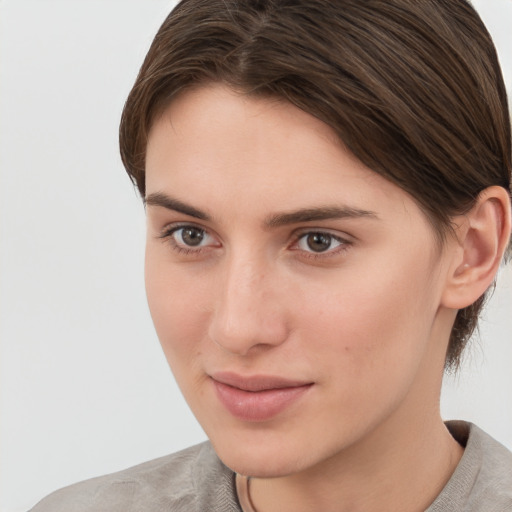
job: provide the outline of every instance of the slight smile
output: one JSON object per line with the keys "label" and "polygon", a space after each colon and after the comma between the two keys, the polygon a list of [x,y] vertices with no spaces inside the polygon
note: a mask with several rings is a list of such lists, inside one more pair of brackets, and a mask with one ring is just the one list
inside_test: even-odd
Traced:
{"label": "slight smile", "polygon": [[249,376],[245,377],[231,372],[220,372],[212,375],[211,378],[219,400],[233,416],[241,420],[251,422],[261,422],[269,420],[276,416],[300,398],[313,386],[312,382],[289,380],[274,376]]}

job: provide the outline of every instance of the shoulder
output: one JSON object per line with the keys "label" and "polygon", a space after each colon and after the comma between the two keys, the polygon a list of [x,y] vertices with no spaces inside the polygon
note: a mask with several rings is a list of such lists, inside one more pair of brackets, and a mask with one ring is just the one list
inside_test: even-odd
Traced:
{"label": "shoulder", "polygon": [[[119,472],[81,482],[62,489],[51,494],[36,505],[30,512],[91,512],[100,510],[106,512],[138,512],[142,510],[149,512],[162,510],[191,512],[204,510],[204,503],[208,503],[208,510],[239,511],[234,490],[234,474],[218,458],[209,442],[205,442],[182,451],[141,464]],[[218,502],[223,508],[215,508]]]}
{"label": "shoulder", "polygon": [[479,468],[479,474],[475,481],[476,485],[472,494],[472,502],[479,504],[486,504],[485,512],[503,512],[512,510],[512,453],[500,443],[474,425],[472,425],[472,433],[475,437],[474,443],[478,445],[478,449],[471,458],[474,465]]}
{"label": "shoulder", "polygon": [[462,458],[454,473],[441,493],[427,512],[455,511],[474,512],[503,512],[512,511],[512,452],[475,425],[459,421],[446,423],[455,439],[466,447]]}

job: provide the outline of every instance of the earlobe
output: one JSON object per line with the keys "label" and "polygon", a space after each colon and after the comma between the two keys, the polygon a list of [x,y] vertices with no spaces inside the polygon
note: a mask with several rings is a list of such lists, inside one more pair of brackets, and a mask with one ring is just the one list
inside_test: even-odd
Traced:
{"label": "earlobe", "polygon": [[454,254],[453,263],[449,273],[443,296],[442,304],[447,308],[460,309],[467,307],[477,300],[492,284],[508,244],[511,230],[511,211],[510,198],[507,191],[503,187],[494,186],[488,188],[481,192],[476,203],[470,211],[462,217],[462,221],[457,230],[458,246]]}

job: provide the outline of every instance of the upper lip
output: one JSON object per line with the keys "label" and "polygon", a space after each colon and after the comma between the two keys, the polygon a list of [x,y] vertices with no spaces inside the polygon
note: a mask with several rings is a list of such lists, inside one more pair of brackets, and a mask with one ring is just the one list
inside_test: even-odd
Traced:
{"label": "upper lip", "polygon": [[265,375],[255,375],[245,376],[237,374],[233,372],[217,372],[210,375],[212,379],[218,382],[241,390],[254,392],[275,389],[280,389],[305,386],[313,383],[311,382],[302,380],[288,379],[279,376]]}

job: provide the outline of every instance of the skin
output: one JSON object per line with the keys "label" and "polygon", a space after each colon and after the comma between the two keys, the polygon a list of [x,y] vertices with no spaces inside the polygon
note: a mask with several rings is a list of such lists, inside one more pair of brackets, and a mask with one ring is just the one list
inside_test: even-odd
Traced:
{"label": "skin", "polygon": [[[462,454],[462,448],[453,440],[439,416],[439,398],[446,347],[458,304],[448,287],[463,252],[460,240],[450,237],[441,248],[426,217],[407,193],[368,169],[337,141],[330,127],[286,102],[244,96],[218,84],[184,92],[156,119],[149,136],[146,165],[147,218],[146,283],[149,306],[162,347],[183,394],[223,462],[237,472],[252,476],[250,491],[257,512],[300,510],[348,511],[425,510],[447,482]],[[244,421],[233,416],[219,400],[210,375],[226,370],[243,376],[274,375],[312,384],[299,399],[268,421]],[[366,214],[316,220],[282,218],[283,214],[305,209],[334,207]],[[306,235],[319,232],[332,236],[324,252],[313,252]],[[182,225],[197,227],[203,238],[199,246],[189,246]],[[163,205],[163,196],[176,200]]]}

